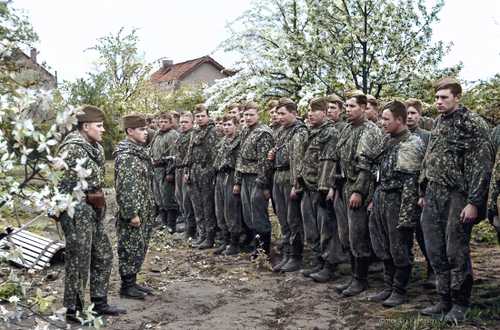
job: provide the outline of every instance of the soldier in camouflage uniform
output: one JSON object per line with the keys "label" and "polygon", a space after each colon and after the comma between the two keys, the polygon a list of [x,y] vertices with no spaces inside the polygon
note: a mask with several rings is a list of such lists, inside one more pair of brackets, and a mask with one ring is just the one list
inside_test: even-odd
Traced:
{"label": "soldier in camouflage uniform", "polygon": [[176,200],[180,210],[180,212],[185,224],[185,237],[187,240],[195,238],[196,232],[196,222],[194,216],[193,206],[191,200],[187,194],[187,188],[184,182],[184,173],[185,167],[184,162],[192,135],[193,117],[191,113],[185,112],[180,115],[179,122],[179,127],[180,133],[174,145],[173,153],[175,160],[175,192]]}
{"label": "soldier in camouflage uniform", "polygon": [[213,161],[215,157],[217,140],[214,123],[211,122],[208,114],[208,110],[202,103],[195,107],[194,113],[195,121],[198,126],[193,132],[185,159],[185,182],[187,185],[187,190],[193,206],[198,232],[198,239],[193,243],[193,247],[204,249],[212,248],[214,244],[216,226],[216,222],[214,206],[214,195],[215,175],[213,165]]}
{"label": "soldier in camouflage uniform", "polygon": [[493,129],[491,135],[491,139],[494,145],[495,150],[498,150],[496,149],[500,148],[500,124]]}
{"label": "soldier in camouflage uniform", "polygon": [[490,222],[494,227],[496,229],[499,243],[500,243],[500,146],[498,146],[497,149],[495,164],[493,168],[492,176],[490,184],[488,203],[488,218]]}
{"label": "soldier in camouflage uniform", "polygon": [[59,185],[60,193],[71,194],[80,180],[74,169],[79,162],[83,168],[92,171],[86,179],[88,186],[85,192],[85,199],[80,201],[75,207],[73,217],[64,211],[59,218],[65,237],[66,245],[64,295],[64,300],[63,304],[67,309],[66,317],[68,321],[79,322],[76,312],[82,312],[84,305],[85,288],[90,274],[90,297],[94,305],[94,311],[100,314],[117,315],[126,311],[107,304],[108,287],[113,255],[111,244],[104,227],[105,201],[103,192],[105,164],[104,151],[100,143],[102,139],[104,115],[100,109],[92,106],[84,106],[77,116],[78,124],[78,130],[71,133],[65,138],[60,147],[59,155],[66,154],[66,161],[68,168],[64,173]]}
{"label": "soldier in camouflage uniform", "polygon": [[351,257],[352,281],[347,285],[341,285],[336,288],[344,296],[354,296],[367,289],[367,276],[371,253],[368,225],[367,205],[371,200],[373,189],[373,167],[377,149],[381,142],[382,134],[379,128],[373,123],[365,119],[364,114],[368,98],[362,94],[356,94],[347,100],[347,114],[349,123],[341,132],[335,151],[335,158],[338,168],[338,175],[334,182],[334,186],[337,191],[334,204],[338,225],[340,241],[345,251],[350,251]]}
{"label": "soldier in camouflage uniform", "polygon": [[154,138],[158,130],[158,121],[156,115],[151,115],[147,117],[148,135],[148,137],[146,142],[146,146],[150,146],[150,145]]}
{"label": "soldier in camouflage uniform", "polygon": [[283,240],[282,247],[283,257],[281,261],[273,267],[273,271],[290,272],[299,270],[302,266],[303,236],[302,219],[300,209],[300,197],[302,188],[299,184],[298,180],[305,144],[307,140],[308,134],[307,128],[303,122],[297,119],[297,106],[291,99],[285,98],[281,98],[276,106],[277,116],[281,125],[281,129],[275,141],[275,145],[268,156],[268,159],[274,161],[274,170],[272,194],[276,212],[280,225]]}
{"label": "soldier in camouflage uniform", "polygon": [[115,186],[118,209],[116,223],[117,231],[119,266],[119,271],[122,283],[120,292],[122,296],[135,299],[144,299],[146,294],[151,293],[151,289],[138,285],[136,280],[146,256],[154,222],[157,213],[152,190],[153,178],[153,168],[152,161],[145,147],[145,143],[147,139],[147,129],[145,120],[142,115],[131,114],[123,117],[123,126],[127,137],[117,145],[113,155],[115,159]]}
{"label": "soldier in camouflage uniform", "polygon": [[218,150],[214,162],[214,167],[216,172],[215,197],[215,210],[218,226],[222,233],[222,244],[213,254],[235,255],[239,253],[239,238],[241,231],[242,223],[241,214],[241,200],[233,194],[234,180],[234,173],[236,165],[236,159],[240,149],[240,137],[237,130],[239,125],[238,118],[227,115],[223,115],[222,119],[225,136],[218,145]]}
{"label": "soldier in camouflage uniform", "polygon": [[433,129],[423,164],[421,179],[422,191],[424,195],[421,223],[428,255],[437,278],[437,291],[441,298],[439,303],[421,310],[423,315],[433,315],[447,313],[445,319],[449,321],[463,321],[469,305],[473,279],[469,243],[473,223],[484,215],[479,215],[478,211],[485,209],[488,187],[493,159],[493,152],[487,125],[480,116],[460,106],[461,84],[452,78],[444,78],[436,83],[435,103],[440,115],[437,119]]}
{"label": "soldier in camouflage uniform", "polygon": [[173,153],[174,146],[179,134],[173,128],[172,116],[168,113],[161,113],[158,119],[159,129],[150,146],[150,154],[153,161],[154,171],[153,191],[156,203],[162,222],[166,226],[169,233],[174,233],[175,231],[178,212],[178,206],[175,199],[175,159]]}
{"label": "soldier in camouflage uniform", "polygon": [[[245,105],[244,116],[246,125],[241,134],[241,145],[236,164],[235,185],[232,192],[241,195],[241,199],[243,212],[243,219],[247,226],[255,233],[258,240],[257,249],[260,245],[269,256],[271,243],[271,225],[267,209],[270,196],[272,173],[272,162],[267,159],[268,154],[274,144],[271,130],[265,125],[259,123],[258,105],[252,101]],[[256,256],[257,250],[255,250],[251,257]]]}
{"label": "soldier in camouflage uniform", "polygon": [[266,107],[266,108],[269,113],[269,118],[270,122],[269,126],[271,129],[273,133],[273,138],[276,139],[281,125],[277,115],[277,109],[278,101],[276,100],[271,100],[267,102]]}
{"label": "soldier in camouflage uniform", "polygon": [[[424,150],[426,150],[430,137],[430,132],[419,127],[423,106],[421,101],[417,99],[408,99],[405,103],[407,110],[407,126],[411,133],[419,137],[422,141],[424,145]],[[422,253],[426,261],[427,267],[427,279],[423,286],[431,289],[435,287],[435,275],[426,252],[425,243],[421,226],[420,217],[421,219],[422,208],[418,205],[418,211],[415,215],[416,218],[415,223],[415,237]]]}
{"label": "soldier in camouflage uniform", "polygon": [[386,134],[383,139],[377,159],[378,171],[378,178],[373,200],[373,208],[370,215],[369,228],[372,245],[376,256],[384,262],[384,290],[370,297],[372,301],[380,302],[387,307],[395,307],[407,301],[406,288],[411,275],[412,257],[411,249],[413,241],[413,232],[418,211],[418,177],[424,153],[424,147],[421,139],[409,131],[406,125],[407,113],[405,105],[397,100],[386,105],[382,114],[383,127]]}

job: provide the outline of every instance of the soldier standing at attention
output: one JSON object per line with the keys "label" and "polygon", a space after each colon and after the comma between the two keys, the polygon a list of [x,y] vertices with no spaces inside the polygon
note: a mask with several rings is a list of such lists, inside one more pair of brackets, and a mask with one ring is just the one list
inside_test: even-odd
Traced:
{"label": "soldier standing at attention", "polygon": [[423,143],[419,137],[411,133],[406,126],[407,114],[405,105],[398,101],[392,101],[385,106],[382,115],[383,128],[386,134],[380,147],[380,152],[377,158],[378,172],[378,180],[373,199],[373,208],[370,214],[369,228],[372,245],[376,256],[384,262],[384,290],[370,297],[371,301],[382,302],[385,307],[393,307],[406,303],[406,288],[411,275],[413,232],[416,220],[418,197],[418,177],[424,153]]}
{"label": "soldier standing at attention", "polygon": [[440,114],[435,123],[424,160],[421,178],[421,184],[424,197],[419,200],[423,209],[421,222],[428,256],[437,277],[437,290],[440,297],[439,303],[426,308],[420,312],[425,315],[433,315],[446,313],[445,321],[463,321],[470,302],[473,278],[469,244],[472,227],[479,216],[479,210],[485,209],[485,205],[493,160],[491,142],[487,125],[481,117],[460,105],[462,88],[459,82],[452,78],[443,78],[437,82],[435,89],[435,104]]}
{"label": "soldier standing at attention", "polygon": [[195,221],[193,208],[191,200],[187,194],[187,188],[184,182],[184,171],[185,167],[184,163],[192,133],[193,123],[193,115],[189,112],[180,113],[179,124],[179,129],[180,133],[174,145],[175,168],[175,193],[177,204],[178,205],[185,223],[185,230],[184,235],[186,240],[194,239],[196,235],[196,221]]}
{"label": "soldier standing at attention", "polygon": [[144,262],[152,232],[152,229],[156,215],[156,208],[152,190],[153,178],[153,168],[152,161],[145,147],[147,136],[147,128],[145,118],[140,114],[131,114],[123,117],[123,126],[127,137],[118,144],[113,154],[115,159],[115,188],[118,207],[117,230],[119,269],[122,283],[120,293],[124,297],[135,299],[144,299],[146,295],[152,293],[151,289],[137,284],[137,276]]}
{"label": "soldier standing at attention", "polygon": [[[424,145],[424,151],[426,150],[430,137],[430,132],[424,129],[420,128],[419,124],[420,124],[423,106],[420,100],[416,99],[408,99],[405,103],[407,110],[407,126],[411,133],[417,135],[422,141]],[[418,205],[418,212],[416,212],[415,229],[415,237],[425,259],[427,264],[427,279],[424,286],[428,288],[435,288],[435,275],[426,252],[425,243],[422,230],[420,218],[421,218],[422,208]]]}
{"label": "soldier standing at attention", "polygon": [[216,171],[215,202],[215,208],[218,226],[221,230],[223,234],[223,241],[220,247],[213,254],[235,255],[239,253],[239,241],[242,225],[241,212],[241,202],[239,198],[233,194],[234,180],[234,173],[236,165],[236,159],[240,149],[240,137],[238,133],[239,122],[237,118],[229,115],[224,115],[222,118],[225,137],[221,141],[214,162],[214,167]]}
{"label": "soldier standing at attention", "polygon": [[259,106],[254,102],[250,102],[245,105],[244,116],[246,126],[241,134],[241,147],[236,164],[235,184],[233,188],[233,193],[241,195],[242,208],[243,212],[243,220],[252,232],[256,234],[257,244],[256,248],[252,254],[252,257],[256,257],[258,253],[257,248],[263,248],[267,255],[269,256],[271,244],[271,225],[268,213],[268,202],[271,196],[272,166],[272,162],[268,160],[267,156],[274,144],[272,134],[270,128],[259,122]]}
{"label": "soldier standing at attention", "polygon": [[302,192],[302,188],[298,182],[298,178],[306,141],[308,136],[308,131],[304,123],[297,119],[297,105],[291,99],[285,98],[280,98],[276,107],[277,115],[281,128],[277,136],[275,146],[268,155],[268,159],[274,162],[274,170],[272,194],[276,212],[280,225],[283,243],[282,246],[283,257],[281,261],[273,267],[273,271],[290,272],[296,271],[302,268],[303,237],[302,218],[300,210],[300,201]]}
{"label": "soldier standing at attention", "polygon": [[108,305],[107,300],[109,281],[113,257],[111,244],[104,227],[105,205],[105,198],[102,189],[104,184],[105,168],[104,151],[100,143],[102,141],[104,114],[99,108],[92,106],[84,106],[77,116],[77,130],[67,135],[60,147],[59,154],[67,154],[66,161],[69,169],[65,171],[59,185],[60,193],[71,194],[79,182],[78,175],[72,170],[78,162],[85,161],[81,166],[92,172],[86,179],[88,187],[85,191],[85,199],[80,201],[76,204],[73,216],[64,211],[59,218],[65,237],[66,247],[65,256],[64,305],[67,309],[66,316],[67,321],[80,323],[77,313],[82,313],[84,306],[85,289],[90,272],[90,295],[91,301],[94,305],[94,311],[99,315],[117,315],[127,312],[123,309]]}
{"label": "soldier standing at attention", "polygon": [[191,246],[201,249],[208,249],[213,247],[215,238],[216,222],[214,206],[214,198],[215,174],[213,166],[216,150],[217,138],[215,126],[210,120],[207,107],[202,104],[198,104],[194,110],[195,123],[199,126],[193,131],[185,159],[185,172],[184,181],[187,186],[187,191],[192,203],[198,231],[198,238]]}
{"label": "soldier standing at attention", "polygon": [[173,154],[173,149],[179,133],[173,128],[173,119],[170,113],[164,112],[158,116],[159,129],[152,141],[150,145],[150,154],[153,161],[154,171],[153,191],[159,214],[163,223],[166,227],[168,232],[172,235],[175,231],[178,211],[178,206],[175,199],[175,160]]}
{"label": "soldier standing at attention", "polygon": [[488,203],[488,218],[490,222],[496,230],[499,243],[500,243],[500,180],[500,145],[497,148],[496,158],[491,180],[490,185]]}
{"label": "soldier standing at attention", "polygon": [[381,130],[372,122],[365,119],[365,112],[368,98],[363,94],[355,94],[346,101],[348,124],[342,131],[336,147],[335,158],[338,168],[338,175],[334,182],[335,198],[334,205],[338,224],[340,241],[344,250],[350,252],[352,277],[350,284],[337,286],[337,290],[344,296],[354,296],[367,289],[368,266],[370,262],[371,252],[368,224],[368,213],[367,208],[372,196],[374,179],[373,174],[375,157],[382,138]]}

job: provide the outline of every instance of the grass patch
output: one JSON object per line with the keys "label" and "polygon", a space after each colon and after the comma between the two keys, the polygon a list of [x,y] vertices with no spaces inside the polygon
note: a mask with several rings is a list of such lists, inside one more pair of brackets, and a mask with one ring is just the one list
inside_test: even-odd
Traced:
{"label": "grass patch", "polygon": [[496,230],[493,227],[488,221],[484,220],[478,224],[473,227],[472,233],[471,237],[473,241],[480,243],[485,243],[488,245],[496,245],[498,242]]}
{"label": "grass patch", "polygon": [[378,325],[376,329],[393,330],[437,330],[446,329],[450,326],[446,322],[439,320],[424,318],[419,315],[413,316],[408,315],[406,316],[392,319],[392,318],[381,320]]}

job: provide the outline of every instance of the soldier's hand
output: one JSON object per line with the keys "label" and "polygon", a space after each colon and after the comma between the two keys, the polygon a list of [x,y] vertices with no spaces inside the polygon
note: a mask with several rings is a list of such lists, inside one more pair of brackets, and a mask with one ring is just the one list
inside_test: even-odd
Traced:
{"label": "soldier's hand", "polygon": [[464,223],[472,223],[477,219],[478,215],[478,211],[476,206],[472,204],[467,204],[460,214],[461,222]]}
{"label": "soldier's hand", "polygon": [[174,180],[174,175],[168,174],[170,175],[166,175],[166,181],[169,182],[173,182]]}
{"label": "soldier's hand", "polygon": [[239,185],[234,185],[233,188],[233,194],[236,195],[240,195],[241,190],[241,186]]}
{"label": "soldier's hand", "polygon": [[370,213],[372,211],[373,207],[373,201],[370,201],[370,202],[367,207],[367,209]]}
{"label": "soldier's hand", "polygon": [[297,200],[299,197],[298,195],[295,187],[292,187],[290,194],[290,198],[293,200]]}
{"label": "soldier's hand", "polygon": [[142,224],[141,223],[139,216],[136,216],[130,220],[130,226],[134,227],[138,227]]}
{"label": "soldier's hand", "polygon": [[330,188],[326,197],[326,200],[329,200],[334,201],[335,194],[335,190],[332,188]]}
{"label": "soldier's hand", "polygon": [[264,197],[268,200],[271,198],[271,194],[269,189],[264,189],[263,192]]}
{"label": "soldier's hand", "polygon": [[425,199],[424,197],[420,197],[418,200],[418,203],[417,203],[419,207],[423,209],[425,206]]}
{"label": "soldier's hand", "polygon": [[361,194],[354,192],[351,196],[349,202],[349,208],[354,209],[356,209],[360,207],[362,203],[362,198]]}

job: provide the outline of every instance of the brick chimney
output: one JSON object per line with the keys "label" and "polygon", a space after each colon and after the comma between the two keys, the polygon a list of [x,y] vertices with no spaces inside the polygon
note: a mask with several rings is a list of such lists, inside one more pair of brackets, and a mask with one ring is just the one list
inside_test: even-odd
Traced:
{"label": "brick chimney", "polygon": [[30,53],[30,59],[35,63],[37,63],[37,56],[38,52],[36,48],[31,48]]}
{"label": "brick chimney", "polygon": [[169,68],[169,67],[173,66],[173,62],[172,60],[164,59],[166,60],[162,60],[162,68],[165,69]]}

